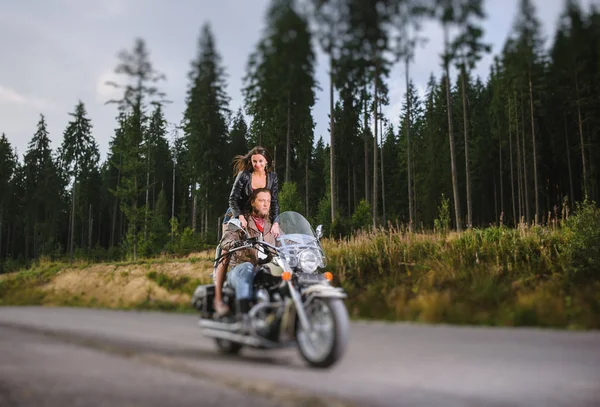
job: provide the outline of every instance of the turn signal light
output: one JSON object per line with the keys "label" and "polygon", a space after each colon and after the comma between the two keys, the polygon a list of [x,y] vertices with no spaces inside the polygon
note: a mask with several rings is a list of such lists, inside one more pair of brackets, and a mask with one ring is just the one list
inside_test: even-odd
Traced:
{"label": "turn signal light", "polygon": [[326,272],[325,271],[324,276],[328,281],[332,281],[333,277],[333,274],[330,272]]}
{"label": "turn signal light", "polygon": [[281,276],[284,281],[288,281],[291,280],[291,273],[287,271],[286,271],[282,273],[282,276]]}

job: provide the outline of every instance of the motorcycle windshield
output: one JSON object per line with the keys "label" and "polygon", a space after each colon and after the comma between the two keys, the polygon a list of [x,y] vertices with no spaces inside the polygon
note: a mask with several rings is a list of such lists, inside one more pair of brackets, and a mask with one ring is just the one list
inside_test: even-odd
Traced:
{"label": "motorcycle windshield", "polygon": [[320,266],[323,267],[326,265],[326,259],[320,243],[312,227],[305,217],[296,212],[291,211],[287,211],[280,214],[279,218],[280,236],[278,239],[281,249],[286,255],[287,260],[292,264],[297,263],[295,258],[302,250],[311,249],[315,251],[320,259]]}
{"label": "motorcycle windshield", "polygon": [[308,221],[300,214],[296,212],[291,211],[287,211],[280,214],[279,218],[279,222],[280,230],[281,234],[302,234],[307,235],[311,237],[316,238],[316,234]]}

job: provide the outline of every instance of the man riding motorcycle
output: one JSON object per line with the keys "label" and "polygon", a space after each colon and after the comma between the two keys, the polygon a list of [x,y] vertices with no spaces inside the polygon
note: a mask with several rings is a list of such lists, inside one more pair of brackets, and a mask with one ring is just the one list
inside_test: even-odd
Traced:
{"label": "man riding motorcycle", "polygon": [[[227,281],[235,291],[238,313],[238,318],[242,320],[244,326],[248,326],[248,313],[253,295],[253,283],[255,266],[259,265],[259,256],[264,255],[256,249],[238,250],[231,254],[229,262],[230,270],[227,274]],[[245,215],[247,222],[247,231],[250,238],[257,237],[275,246],[275,238],[271,231],[271,223],[269,217],[271,201],[271,191],[267,188],[260,188],[252,191],[249,199],[250,203],[251,213]],[[225,252],[235,247],[235,243],[243,239],[244,231],[232,231],[226,230],[220,243],[221,249]],[[221,299],[222,286],[218,281],[215,287],[215,298]],[[220,315],[226,314],[228,310],[224,310]]]}

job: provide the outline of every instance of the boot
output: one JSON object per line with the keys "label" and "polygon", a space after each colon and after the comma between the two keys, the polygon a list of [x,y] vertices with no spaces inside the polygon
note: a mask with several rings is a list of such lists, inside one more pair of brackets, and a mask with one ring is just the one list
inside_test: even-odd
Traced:
{"label": "boot", "polygon": [[219,318],[223,317],[229,313],[229,307],[221,301],[217,301],[216,298],[213,303],[213,308],[215,309],[215,313],[214,314],[215,318]]}
{"label": "boot", "polygon": [[250,317],[248,313],[250,309],[250,301],[247,299],[241,299],[237,301],[237,316],[242,325],[241,329],[242,333],[250,333]]}

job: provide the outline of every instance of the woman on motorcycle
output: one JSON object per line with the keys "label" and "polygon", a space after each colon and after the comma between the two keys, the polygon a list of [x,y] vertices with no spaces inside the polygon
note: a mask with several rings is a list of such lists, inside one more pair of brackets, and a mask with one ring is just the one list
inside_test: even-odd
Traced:
{"label": "woman on motorcycle", "polygon": [[[272,226],[271,231],[275,237],[279,236],[279,225],[277,220],[279,215],[278,192],[278,176],[273,169],[271,157],[265,148],[258,146],[252,149],[244,155],[238,155],[233,159],[235,180],[229,196],[229,207],[224,215],[223,226],[225,230],[228,221],[232,218],[238,218],[245,229],[247,222],[243,214],[248,212],[250,206],[249,197],[254,189],[267,188],[271,191],[271,200],[270,219]],[[222,301],[222,286],[224,278],[224,272],[228,265],[228,257],[224,257],[217,266],[215,276],[215,292],[214,307],[217,315],[224,315],[230,310]]]}

